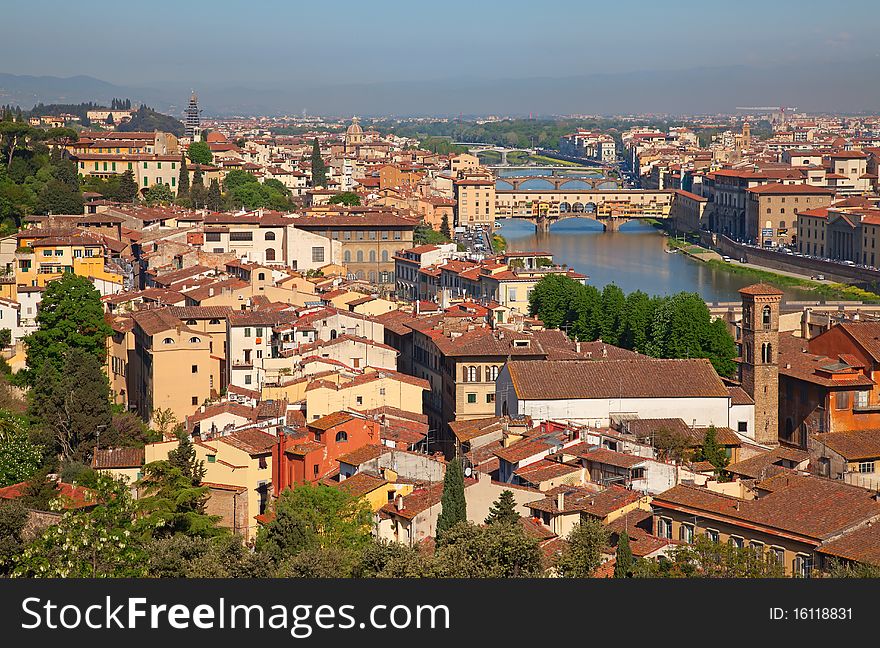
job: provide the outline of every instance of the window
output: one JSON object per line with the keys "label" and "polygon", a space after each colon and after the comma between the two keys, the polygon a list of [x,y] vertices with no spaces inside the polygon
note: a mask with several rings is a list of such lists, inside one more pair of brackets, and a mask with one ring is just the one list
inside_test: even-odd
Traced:
{"label": "window", "polygon": [[313,475],[317,477],[319,473],[319,467],[316,463],[313,467]]}
{"label": "window", "polygon": [[863,461],[858,463],[858,473],[875,473],[875,461]]}
{"label": "window", "polygon": [[764,543],[758,541],[752,540],[750,543],[750,548],[755,554],[759,556],[763,555],[764,549]]}
{"label": "window", "polygon": [[337,443],[344,442],[348,441],[347,433],[344,431],[339,431],[336,435],[335,439]]}
{"label": "window", "polygon": [[253,236],[252,232],[248,231],[234,231],[229,234],[230,241],[253,241]]}
{"label": "window", "polygon": [[312,247],[312,262],[320,263],[324,262],[325,258],[325,252],[323,247]]}
{"label": "window", "polygon": [[265,237],[264,237],[266,241],[272,240],[272,241],[276,240],[276,236],[274,232],[270,231],[265,233]]}
{"label": "window", "polygon": [[247,338],[251,337],[252,332],[251,328],[247,327],[244,330],[244,337]]}
{"label": "window", "polygon": [[771,310],[769,306],[764,305],[762,312],[762,324],[765,329],[769,329],[771,325]]}
{"label": "window", "polygon": [[794,574],[796,577],[807,578],[811,577],[813,562],[812,556],[805,554],[798,554],[795,559],[794,566]]}
{"label": "window", "polygon": [[357,396],[356,399],[356,404],[358,405],[362,405],[363,403],[363,396]]}
{"label": "window", "polygon": [[473,366],[469,366],[471,367],[467,367],[467,375],[466,382],[478,382],[477,371],[477,367]]}
{"label": "window", "polygon": [[220,320],[218,319],[211,319],[209,322],[210,325],[218,325],[220,324]]}
{"label": "window", "polygon": [[198,337],[191,337],[189,340],[190,343],[197,344],[201,342],[201,339]]}
{"label": "window", "polygon": [[274,249],[272,248],[267,248],[265,252],[265,257],[266,261],[274,261],[276,258],[276,254]]}
{"label": "window", "polygon": [[244,376],[244,380],[245,384],[251,384],[252,382],[252,376],[249,374],[248,374]]}
{"label": "window", "polygon": [[389,259],[388,251],[384,249],[381,253],[381,258],[382,262],[387,262]]}
{"label": "window", "polygon": [[741,549],[744,547],[744,538],[737,536],[730,536],[728,540],[728,544],[733,547]]}
{"label": "window", "polygon": [[257,327],[256,330],[256,337],[258,338],[262,338],[263,336],[263,331],[264,331],[263,327]]}
{"label": "window", "polygon": [[772,546],[770,549],[770,557],[771,561],[775,563],[780,565],[784,563],[784,549],[780,547]]}
{"label": "window", "polygon": [[719,531],[712,529],[706,529],[706,536],[709,541],[714,543],[718,543],[720,539]]}
{"label": "window", "polygon": [[486,395],[486,400],[487,404],[490,404],[495,403],[495,399],[496,395],[495,393],[489,393],[487,394]]}
{"label": "window", "polygon": [[356,253],[356,259],[358,263],[363,263],[364,259],[363,251],[359,250]]}
{"label": "window", "polygon": [[205,240],[208,242],[218,242],[221,240],[221,236],[219,232],[205,232]]}
{"label": "window", "polygon": [[849,408],[849,392],[845,391],[837,391],[836,394],[836,409],[841,410]]}
{"label": "window", "polygon": [[163,344],[170,345],[168,344],[173,344],[174,342],[173,338],[169,338],[164,338],[163,340]]}
{"label": "window", "polygon": [[748,433],[748,422],[746,421],[738,421],[737,426],[737,431],[740,433]]}
{"label": "window", "polygon": [[198,397],[196,396],[192,396],[191,399],[191,403],[193,406],[197,406],[198,404]]}
{"label": "window", "polygon": [[208,455],[207,454],[207,459],[208,463],[215,463],[216,461],[216,455],[212,454]]}
{"label": "window", "polygon": [[672,537],[672,520],[668,518],[658,518],[657,523],[657,535],[662,538],[671,539]]}
{"label": "window", "polygon": [[198,365],[191,365],[191,373],[194,374],[198,373]]}
{"label": "window", "polygon": [[259,469],[266,469],[267,467],[267,458],[264,456],[262,456],[258,458],[258,463]]}
{"label": "window", "polygon": [[865,390],[855,391],[855,402],[854,404],[855,408],[867,408],[869,404],[869,391]]}
{"label": "window", "polygon": [[477,394],[475,393],[467,393],[466,398],[467,396],[467,403],[472,404],[477,402]]}
{"label": "window", "polygon": [[694,525],[692,524],[682,523],[680,527],[679,538],[680,541],[689,544],[693,543],[694,535]]}

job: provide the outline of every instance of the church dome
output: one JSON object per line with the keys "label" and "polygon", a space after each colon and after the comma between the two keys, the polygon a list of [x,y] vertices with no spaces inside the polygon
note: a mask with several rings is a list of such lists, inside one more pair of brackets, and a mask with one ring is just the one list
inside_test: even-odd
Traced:
{"label": "church dome", "polygon": [[359,124],[359,120],[356,116],[352,120],[352,124],[348,127],[346,131],[346,135],[359,135],[363,133],[363,131]]}

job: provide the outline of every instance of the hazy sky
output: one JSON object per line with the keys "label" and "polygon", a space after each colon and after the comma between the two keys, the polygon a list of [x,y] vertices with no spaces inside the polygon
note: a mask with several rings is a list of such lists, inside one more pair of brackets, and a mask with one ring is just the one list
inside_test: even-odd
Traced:
{"label": "hazy sky", "polygon": [[585,0],[424,1],[420,0],[329,1],[257,0],[157,0],[115,3],[86,0],[43,0],[5,3],[3,36],[0,40],[0,71],[18,74],[65,76],[84,74],[126,86],[155,86],[162,83],[267,87],[303,82],[332,84],[359,81],[400,81],[470,77],[506,79],[725,65],[868,59],[879,55],[876,30],[880,20],[880,0],[797,1],[743,0],[733,3],[642,0],[592,2]]}

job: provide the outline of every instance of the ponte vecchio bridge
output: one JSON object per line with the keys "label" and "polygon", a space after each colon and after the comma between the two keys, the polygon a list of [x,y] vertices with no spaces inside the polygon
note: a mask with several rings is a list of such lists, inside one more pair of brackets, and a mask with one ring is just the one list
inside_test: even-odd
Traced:
{"label": "ponte vecchio bridge", "polygon": [[515,189],[508,190],[496,189],[496,218],[514,218],[534,223],[538,231],[548,231],[552,224],[572,218],[586,218],[602,223],[606,231],[616,231],[624,224],[635,219],[668,219],[675,192],[670,190],[612,189],[568,190],[560,189],[529,190]]}

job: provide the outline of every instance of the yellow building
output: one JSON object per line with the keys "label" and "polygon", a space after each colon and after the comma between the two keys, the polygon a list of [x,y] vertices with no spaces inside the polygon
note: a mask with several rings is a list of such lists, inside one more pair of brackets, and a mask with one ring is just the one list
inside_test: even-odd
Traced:
{"label": "yellow building", "polygon": [[187,326],[165,308],[133,312],[135,351],[127,368],[130,388],[129,405],[136,410],[145,421],[150,422],[156,410],[171,410],[178,422],[195,413],[204,402],[212,397],[212,391],[218,391],[211,369],[215,362],[211,358],[211,335]]}
{"label": "yellow building", "polygon": [[456,226],[491,226],[495,219],[495,207],[496,197],[495,180],[491,177],[481,178],[472,177],[454,182],[457,205],[457,213]]}
{"label": "yellow building", "polygon": [[[201,484],[211,489],[205,513],[221,516],[220,525],[228,528],[250,540],[255,539],[257,527],[256,516],[265,512],[271,491],[272,467],[272,448],[277,440],[275,436],[256,428],[249,428],[206,441],[195,441],[194,446],[197,460],[203,463],[205,474]],[[167,460],[169,452],[178,446],[177,440],[148,444],[145,448],[145,463]]]}
{"label": "yellow building", "polygon": [[142,191],[156,184],[167,184],[173,194],[177,195],[177,184],[180,168],[180,155],[139,154],[78,153],[70,157],[76,163],[78,172],[82,176],[94,176],[106,178],[122,174],[126,171],[131,171],[140,191]]}
{"label": "yellow building", "polygon": [[65,272],[69,272],[91,279],[102,294],[109,294],[120,291],[123,285],[123,278],[121,274],[107,268],[105,262],[106,248],[101,239],[82,233],[59,234],[46,236],[50,231],[35,229],[27,229],[17,234],[19,246],[15,252],[16,266],[16,285],[43,287],[51,281],[61,278]]}
{"label": "yellow building", "polygon": [[366,374],[350,377],[339,374],[312,380],[305,388],[306,411],[307,421],[315,420],[332,413],[351,409],[361,411],[387,407],[396,408],[404,411],[422,413],[422,393],[430,388],[427,381],[393,371],[368,369]]}

